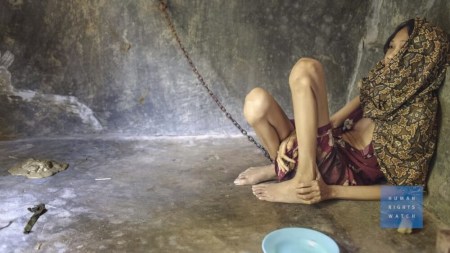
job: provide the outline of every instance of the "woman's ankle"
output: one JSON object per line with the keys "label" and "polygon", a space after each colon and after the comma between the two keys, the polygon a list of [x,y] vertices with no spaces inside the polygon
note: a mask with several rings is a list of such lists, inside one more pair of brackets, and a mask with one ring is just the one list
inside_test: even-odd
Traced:
{"label": "woman's ankle", "polygon": [[302,161],[304,162],[299,161],[297,167],[296,171],[296,175],[293,179],[298,182],[309,182],[315,180],[317,176],[317,164],[313,161]]}

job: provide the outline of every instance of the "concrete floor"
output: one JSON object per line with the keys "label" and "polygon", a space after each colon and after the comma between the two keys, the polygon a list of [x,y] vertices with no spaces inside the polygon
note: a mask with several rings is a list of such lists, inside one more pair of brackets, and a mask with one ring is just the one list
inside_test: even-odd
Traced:
{"label": "concrete floor", "polygon": [[[379,228],[379,202],[361,201],[331,201],[311,206],[263,202],[256,199],[252,194],[249,186],[237,187],[232,184],[239,172],[252,165],[263,165],[267,161],[252,145],[242,138],[187,138],[132,140],[90,138],[84,139],[3,141],[0,146],[0,252],[240,252],[261,252],[261,241],[266,234],[273,230],[285,227],[303,227],[315,229],[327,234],[336,240],[342,252],[434,252],[436,231],[440,224],[429,213],[425,213],[425,228],[410,235],[402,235],[393,230]],[[24,177],[8,175],[8,168],[29,157],[60,160],[71,164],[67,170],[46,179],[28,179]],[[23,228],[32,214],[26,209],[40,203],[46,204],[48,211],[37,221],[31,234],[23,235]],[[104,181],[94,180],[100,178],[112,178]]]}

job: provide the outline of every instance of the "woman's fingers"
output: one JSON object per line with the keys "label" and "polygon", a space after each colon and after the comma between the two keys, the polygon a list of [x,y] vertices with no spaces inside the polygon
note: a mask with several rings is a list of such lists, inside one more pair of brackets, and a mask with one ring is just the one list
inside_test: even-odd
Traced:
{"label": "woman's fingers", "polygon": [[[281,142],[277,153],[278,154],[276,160],[278,164],[279,169],[286,173],[292,170],[296,163],[296,159],[298,155],[297,147],[294,148],[296,137],[294,136],[289,136]],[[291,157],[288,156],[288,152],[292,152]]]}
{"label": "woman's fingers", "polygon": [[307,182],[303,182],[299,184],[298,184],[297,188],[310,188],[315,187],[313,188],[319,189],[317,188],[318,184],[318,181],[314,180]]}
{"label": "woman's fingers", "polygon": [[280,159],[281,157],[281,156],[285,155],[285,150],[283,142],[282,145],[281,143],[278,151],[277,154]]}
{"label": "woman's fingers", "polygon": [[314,185],[310,185],[310,186],[302,188],[299,188],[297,191],[298,198],[306,202],[307,204],[311,204],[315,203],[320,202],[322,197],[320,189],[319,189]]}
{"label": "woman's fingers", "polygon": [[278,167],[282,169],[284,171],[282,172],[287,172],[293,169],[293,165],[295,165],[296,161],[293,159],[292,159],[285,155],[279,155],[277,158]]}
{"label": "woman's fingers", "polygon": [[277,161],[279,169],[280,169],[284,172],[286,172],[284,173],[288,172],[288,168],[285,164],[281,156],[278,156],[277,159]]}
{"label": "woman's fingers", "polygon": [[312,200],[320,196],[320,193],[318,192],[310,192],[312,193],[304,194],[300,194],[297,196],[301,199],[306,200]]}
{"label": "woman's fingers", "polygon": [[316,180],[312,180],[314,181],[299,184],[297,188],[297,192],[300,194],[308,194],[312,192],[319,192],[320,194],[320,188],[317,181]]}
{"label": "woman's fingers", "polygon": [[298,158],[298,150],[295,150],[292,157],[294,159]]}
{"label": "woman's fingers", "polygon": [[295,136],[289,136],[283,140],[280,144],[279,149],[279,153],[284,154],[285,154],[294,147],[295,142],[296,138]]}
{"label": "woman's fingers", "polygon": [[283,160],[291,163],[295,163],[296,161],[294,159],[290,158],[286,155],[282,155],[281,158]]}
{"label": "woman's fingers", "polygon": [[293,149],[297,139],[296,136],[290,136],[289,138],[288,136],[287,145],[287,150],[291,150]]}
{"label": "woman's fingers", "polygon": [[294,138],[290,137],[288,137],[287,145],[285,146],[287,146],[287,150],[291,150],[293,148],[294,144]]}

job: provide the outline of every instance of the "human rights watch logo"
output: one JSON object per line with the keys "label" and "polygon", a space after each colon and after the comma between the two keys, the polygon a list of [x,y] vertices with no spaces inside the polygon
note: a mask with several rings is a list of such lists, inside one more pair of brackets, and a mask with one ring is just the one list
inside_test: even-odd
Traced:
{"label": "human rights watch logo", "polygon": [[383,228],[398,228],[401,222],[410,224],[412,228],[423,228],[423,186],[382,186],[381,191],[380,226]]}

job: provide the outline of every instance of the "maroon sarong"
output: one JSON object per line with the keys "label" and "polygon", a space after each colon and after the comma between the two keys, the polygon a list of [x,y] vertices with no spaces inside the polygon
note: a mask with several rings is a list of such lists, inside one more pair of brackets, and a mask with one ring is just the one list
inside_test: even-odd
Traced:
{"label": "maroon sarong", "polygon": [[[317,155],[316,160],[319,171],[325,183],[331,185],[367,185],[376,184],[385,178],[380,169],[371,143],[362,150],[355,149],[348,143],[342,139],[342,133],[351,130],[356,122],[362,118],[363,112],[360,107],[353,111],[350,115],[344,122],[343,126],[333,129],[331,123],[321,127],[318,129],[317,144]],[[277,161],[275,164],[275,170],[279,181],[291,179],[296,173],[295,169],[286,173],[278,169]],[[292,152],[292,150],[288,150],[288,157]],[[301,152],[301,146],[298,151]],[[294,144],[293,150],[296,147]]]}

